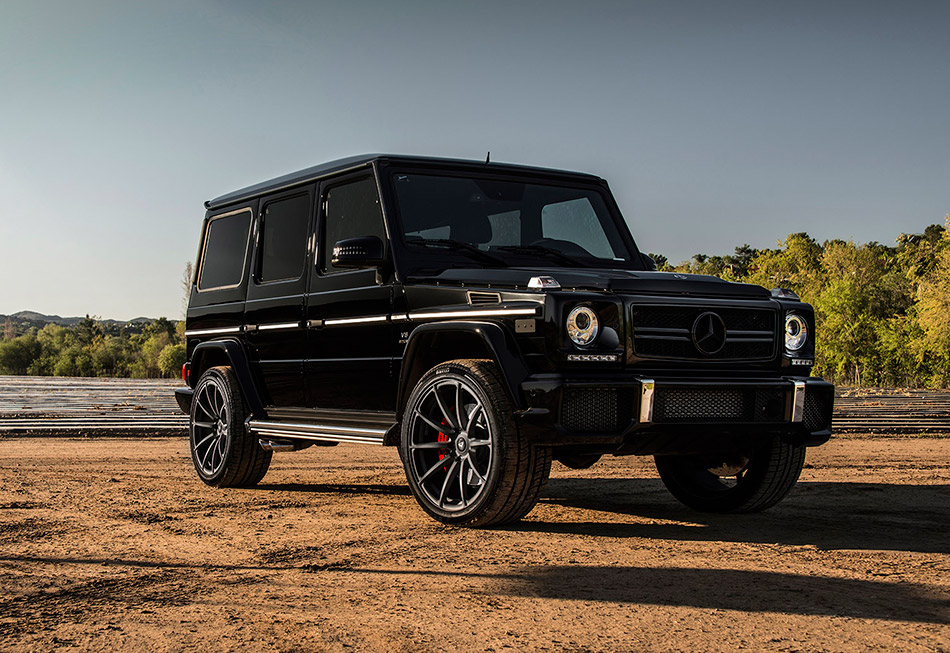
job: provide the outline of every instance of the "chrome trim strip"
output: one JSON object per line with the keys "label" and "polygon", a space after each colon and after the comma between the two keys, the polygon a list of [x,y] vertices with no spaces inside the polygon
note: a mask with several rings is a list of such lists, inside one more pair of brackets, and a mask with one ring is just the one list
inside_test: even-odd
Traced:
{"label": "chrome trim strip", "polygon": [[319,319],[315,319],[311,320],[308,320],[306,324],[307,328],[318,328],[324,326],[323,320]]}
{"label": "chrome trim strip", "polygon": [[402,314],[393,314],[390,319],[394,322],[405,322],[410,321],[409,315],[404,313]]}
{"label": "chrome trim strip", "polygon": [[794,385],[792,408],[791,422],[796,423],[803,422],[806,385],[804,381],[793,381]]}
{"label": "chrome trim strip", "polygon": [[639,421],[641,423],[651,423],[653,419],[655,384],[654,379],[641,379],[641,391]]}
{"label": "chrome trim strip", "polygon": [[306,434],[302,434],[292,431],[284,431],[277,429],[253,429],[254,433],[261,436],[299,440],[327,441],[347,443],[368,444],[382,445],[383,441],[382,437],[356,436],[318,433]]}
{"label": "chrome trim strip", "polygon": [[289,322],[287,323],[279,323],[260,325],[257,326],[257,330],[261,331],[270,330],[300,328],[300,322]]}
{"label": "chrome trim strip", "polygon": [[383,437],[388,429],[364,428],[319,424],[276,422],[264,420],[250,420],[247,425],[253,430],[267,429],[271,430],[276,429],[304,434],[317,432],[347,435],[357,435]]}
{"label": "chrome trim strip", "polygon": [[512,316],[519,315],[527,315],[536,316],[538,312],[538,308],[527,308],[523,309],[499,309],[477,310],[467,310],[432,312],[412,312],[408,314],[409,320],[447,318],[466,317]]}
{"label": "chrome trim strip", "polygon": [[390,319],[388,315],[381,315],[379,316],[372,316],[353,318],[349,318],[327,319],[323,321],[324,326],[330,326],[350,324],[384,322]]}
{"label": "chrome trim strip", "polygon": [[185,330],[185,337],[190,337],[207,335],[236,334],[242,332],[242,327],[223,327],[221,328],[191,330]]}

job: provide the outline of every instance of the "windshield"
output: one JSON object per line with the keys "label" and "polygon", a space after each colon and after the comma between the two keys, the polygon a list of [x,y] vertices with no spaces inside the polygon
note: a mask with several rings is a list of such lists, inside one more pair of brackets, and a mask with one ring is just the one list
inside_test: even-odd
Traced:
{"label": "windshield", "polygon": [[393,181],[405,242],[422,256],[427,252],[434,256],[460,259],[469,264],[485,266],[532,265],[586,267],[623,267],[631,256],[601,194],[597,190],[484,178],[406,173],[394,173]]}

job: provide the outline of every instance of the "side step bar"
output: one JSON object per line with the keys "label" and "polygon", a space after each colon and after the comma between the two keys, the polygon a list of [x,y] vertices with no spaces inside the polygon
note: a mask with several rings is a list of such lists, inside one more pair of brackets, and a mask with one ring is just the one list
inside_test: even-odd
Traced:
{"label": "side step bar", "polygon": [[325,441],[383,445],[384,437],[388,429],[382,428],[366,428],[321,424],[279,422],[266,420],[250,420],[247,425],[250,432],[264,439],[269,438]]}

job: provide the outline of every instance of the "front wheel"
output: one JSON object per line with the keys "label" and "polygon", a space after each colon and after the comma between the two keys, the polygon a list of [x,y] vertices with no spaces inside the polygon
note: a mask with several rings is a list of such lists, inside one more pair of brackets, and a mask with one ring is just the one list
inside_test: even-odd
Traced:
{"label": "front wheel", "polygon": [[663,482],[672,495],[686,505],[698,511],[724,513],[755,512],[769,508],[784,498],[796,483],[804,464],[805,447],[784,443],[777,435],[764,439],[744,452],[728,454],[660,455],[655,457],[656,466]]}
{"label": "front wheel", "polygon": [[533,508],[550,473],[551,449],[533,446],[519,432],[514,422],[511,406],[495,365],[489,360],[457,360],[438,365],[423,376],[410,395],[403,417],[400,453],[411,490],[421,507],[434,518],[444,523],[472,526],[500,525],[518,520]]}

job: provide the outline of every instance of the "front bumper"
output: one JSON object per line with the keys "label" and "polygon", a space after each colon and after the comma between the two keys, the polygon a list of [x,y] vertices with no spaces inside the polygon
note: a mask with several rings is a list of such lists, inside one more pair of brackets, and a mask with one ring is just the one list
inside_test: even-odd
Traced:
{"label": "front bumper", "polygon": [[520,385],[528,409],[518,412],[519,426],[538,444],[576,447],[590,451],[643,454],[715,451],[738,447],[752,439],[766,435],[778,435],[789,443],[812,446],[826,442],[830,436],[834,394],[833,385],[815,377],[721,378],[697,379],[612,375],[577,377],[553,374],[533,376]]}

